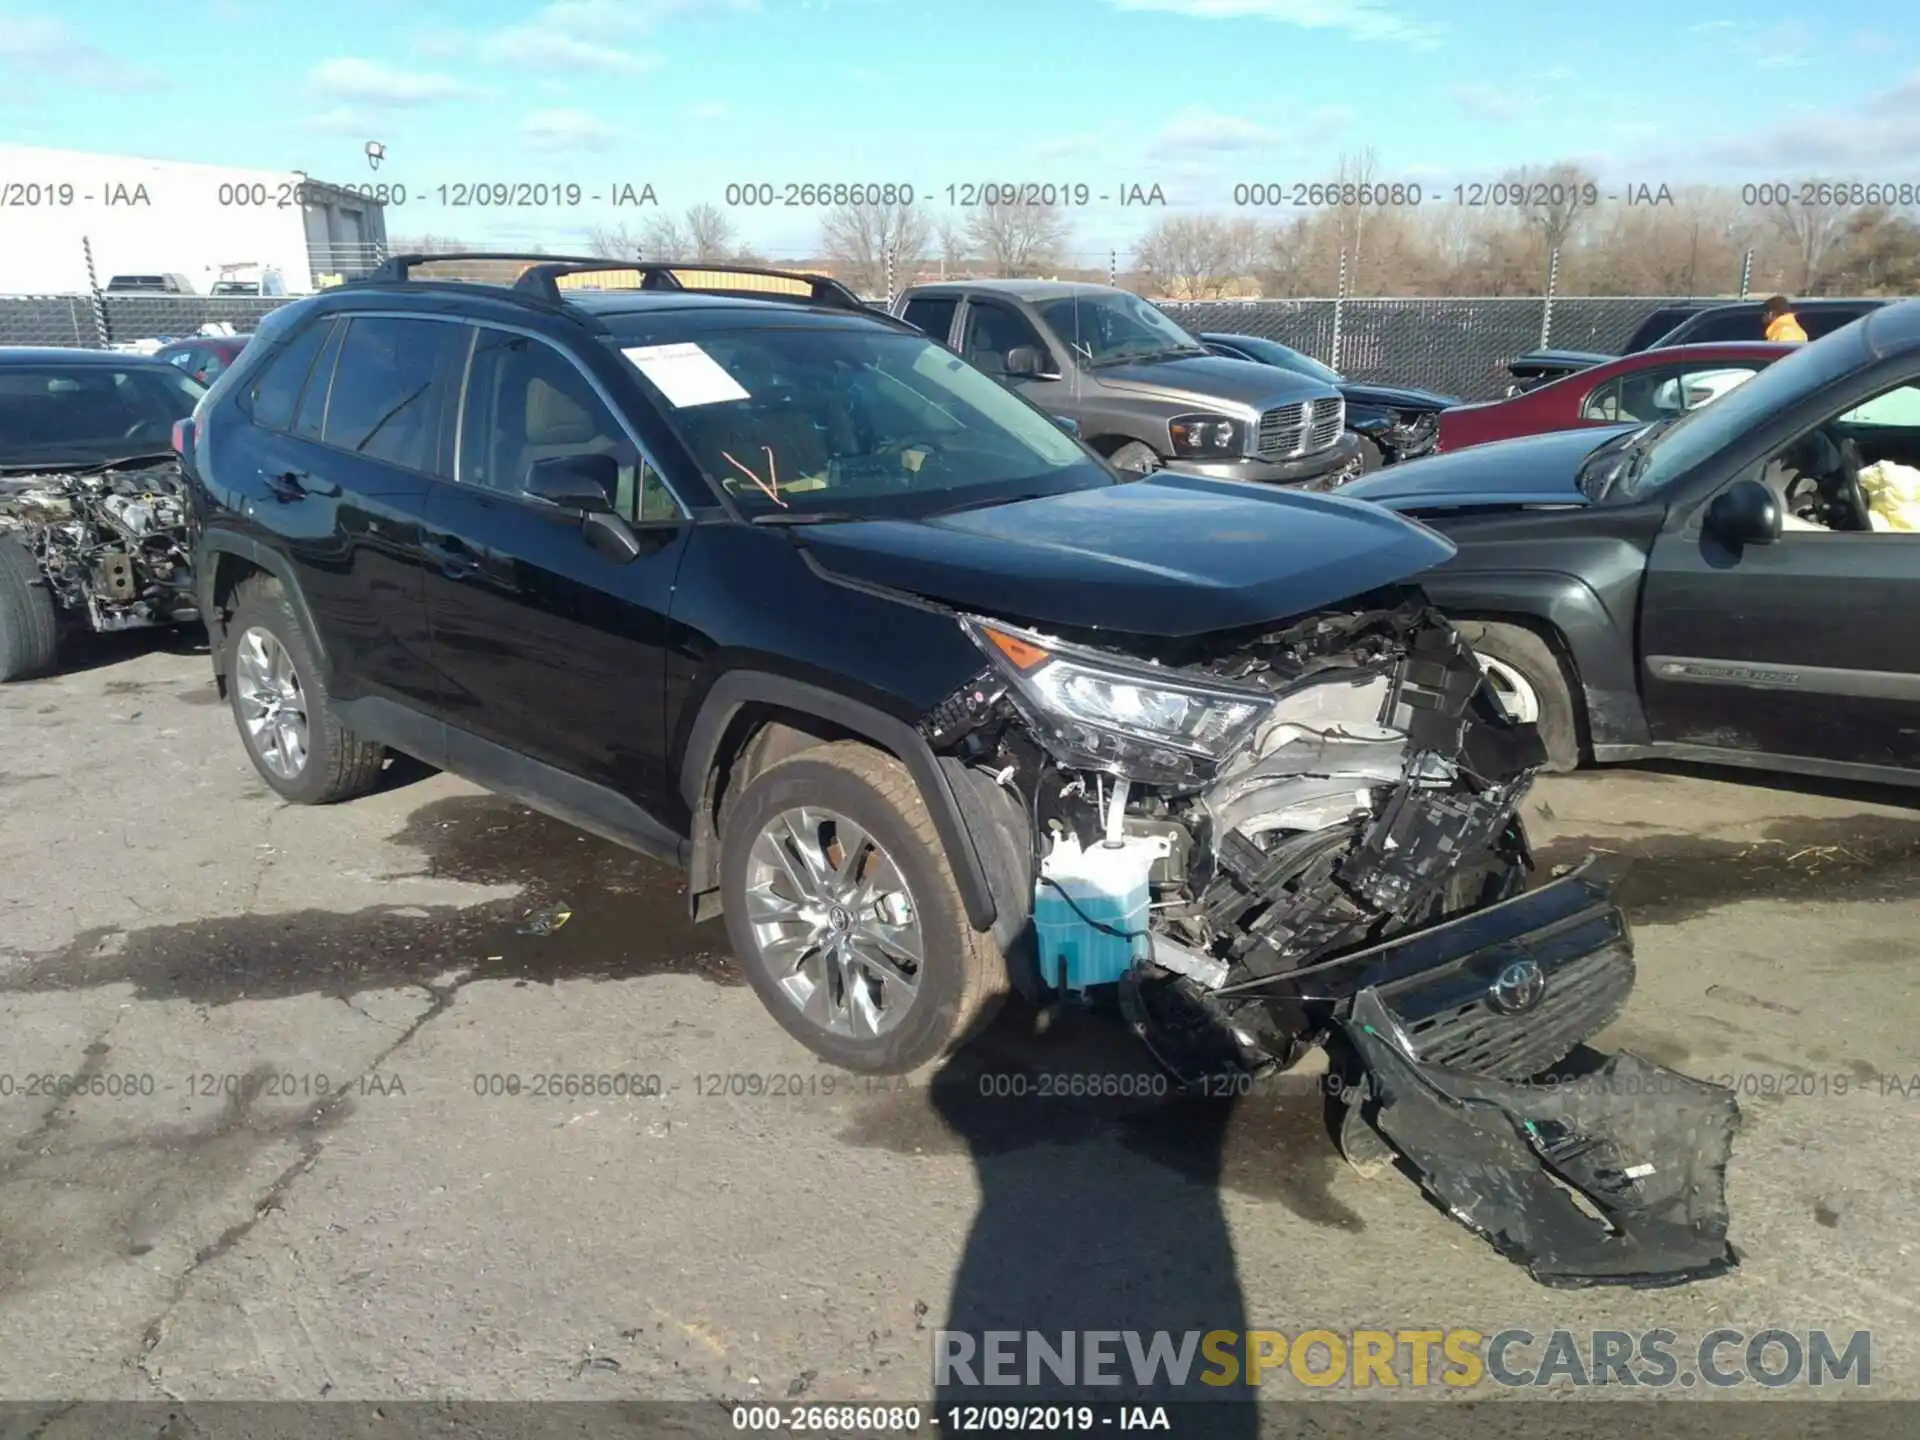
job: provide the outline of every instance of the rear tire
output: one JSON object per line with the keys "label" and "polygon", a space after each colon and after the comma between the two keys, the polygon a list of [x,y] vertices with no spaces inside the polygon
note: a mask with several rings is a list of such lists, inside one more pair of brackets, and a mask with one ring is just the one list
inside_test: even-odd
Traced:
{"label": "rear tire", "polygon": [[1581,761],[1578,709],[1574,686],[1564,666],[1543,638],[1526,627],[1498,622],[1461,620],[1454,623],[1458,633],[1481,660],[1495,691],[1511,714],[1535,724],[1548,755],[1547,769],[1556,772],[1576,771]]}
{"label": "rear tire", "polygon": [[368,793],[378,784],[386,754],[383,746],[360,739],[336,718],[310,642],[279,581],[260,577],[242,583],[228,628],[226,683],[230,705],[246,751],[264,781],[286,801],[307,805],[329,804]]}
{"label": "rear tire", "polygon": [[52,596],[36,559],[23,545],[9,537],[0,537],[0,682],[31,678],[48,673],[55,665],[58,646],[57,614]]}
{"label": "rear tire", "polygon": [[848,1071],[900,1075],[944,1058],[977,1034],[998,1008],[1009,988],[1005,956],[989,936],[973,929],[930,813],[911,774],[898,759],[858,741],[812,747],[761,772],[725,810],[720,835],[720,872],[725,920],[733,948],[754,990],[784,1029],[816,1055]]}

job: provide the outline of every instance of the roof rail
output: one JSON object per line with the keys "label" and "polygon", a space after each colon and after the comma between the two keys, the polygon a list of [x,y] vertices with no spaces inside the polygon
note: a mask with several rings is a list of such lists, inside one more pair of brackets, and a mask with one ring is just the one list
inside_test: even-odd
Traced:
{"label": "roof rail", "polygon": [[[389,257],[367,276],[364,284],[407,282],[416,268],[433,263],[456,265],[466,262],[519,262],[524,266],[511,281],[491,282],[556,304],[565,301],[564,290],[589,287],[561,283],[569,276],[617,273],[634,277],[630,288],[651,291],[670,290],[824,306],[870,313],[874,310],[845,285],[825,275],[730,263],[699,261],[632,261],[594,257],[566,257],[520,252],[451,252],[440,254],[408,253]],[[783,285],[753,284],[754,280],[787,282]]]}

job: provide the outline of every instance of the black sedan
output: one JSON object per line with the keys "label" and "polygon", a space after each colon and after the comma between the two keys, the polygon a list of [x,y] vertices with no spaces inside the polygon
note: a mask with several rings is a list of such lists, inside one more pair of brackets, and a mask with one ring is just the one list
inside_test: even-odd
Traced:
{"label": "black sedan", "polygon": [[1920,300],[1888,305],[1780,359],[1710,405],[1652,423],[1527,436],[1452,452],[1355,482],[1342,492],[1420,519],[1455,543],[1457,554],[1422,578],[1422,588],[1456,620],[1510,711],[1537,724],[1555,766],[1660,757],[1920,785],[1920,632],[1911,621],[1920,603],[1920,522],[1909,481],[1920,462]]}
{"label": "black sedan", "polygon": [[1288,369],[1338,387],[1346,399],[1347,428],[1361,438],[1360,450],[1366,471],[1417,457],[1431,451],[1437,437],[1439,411],[1462,402],[1460,398],[1417,389],[1354,382],[1301,352],[1265,337],[1226,333],[1202,333],[1198,338],[1215,354]]}

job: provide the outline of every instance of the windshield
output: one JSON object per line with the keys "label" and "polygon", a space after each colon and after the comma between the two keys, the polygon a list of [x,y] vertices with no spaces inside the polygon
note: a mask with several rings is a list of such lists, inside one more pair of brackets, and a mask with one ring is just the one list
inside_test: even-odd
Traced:
{"label": "windshield", "polygon": [[1116,483],[1115,478],[1042,412],[933,341],[889,330],[809,325],[780,328],[761,325],[747,331],[701,331],[697,343],[633,345],[622,350],[657,396],[659,407],[705,472],[750,518],[791,517],[905,518],[959,506]]}
{"label": "windshield", "polygon": [[1236,337],[1234,345],[1265,363],[1288,369],[1335,386],[1344,384],[1344,377],[1315,359],[1280,343],[1259,337]]}
{"label": "windshield", "polygon": [[0,366],[0,466],[95,464],[145,449],[164,448],[170,441],[174,422],[188,418],[205,389],[172,366],[65,365],[57,363]]}
{"label": "windshield", "polygon": [[1807,345],[1773,363],[1711,403],[1637,434],[1629,447],[1634,453],[1622,472],[1619,490],[1624,496],[1643,497],[1661,489],[1807,395],[1844,376],[1865,360],[1864,342],[1859,331],[1847,331]]}
{"label": "windshield", "polygon": [[1044,323],[1079,356],[1083,364],[1093,369],[1147,359],[1211,353],[1196,339],[1157,308],[1138,297],[1124,291],[1092,291],[1074,294],[1034,306]]}

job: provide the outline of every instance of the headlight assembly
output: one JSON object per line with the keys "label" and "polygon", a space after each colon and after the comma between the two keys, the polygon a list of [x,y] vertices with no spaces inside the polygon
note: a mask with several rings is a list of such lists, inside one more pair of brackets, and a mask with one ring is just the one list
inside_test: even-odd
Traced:
{"label": "headlight assembly", "polygon": [[1218,762],[1233,753],[1273,705],[1267,693],[1207,684],[1145,664],[1138,666],[980,617],[965,617],[961,624],[1010,683],[1015,700],[1037,728],[1037,737],[1061,763],[1077,768],[1103,770],[1147,783],[1174,785],[1210,779]]}
{"label": "headlight assembly", "polygon": [[1174,418],[1168,425],[1171,450],[1176,457],[1187,458],[1228,457],[1239,455],[1243,449],[1245,437],[1244,423],[1229,416],[1213,414],[1193,414]]}

